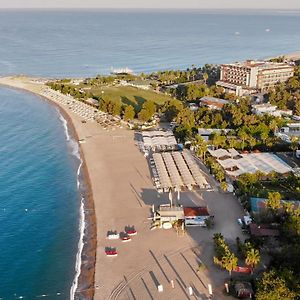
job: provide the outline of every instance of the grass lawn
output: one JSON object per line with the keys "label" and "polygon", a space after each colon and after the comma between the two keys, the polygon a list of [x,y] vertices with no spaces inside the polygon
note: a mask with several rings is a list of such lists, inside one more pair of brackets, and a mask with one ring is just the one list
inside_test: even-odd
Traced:
{"label": "grass lawn", "polygon": [[122,101],[120,103],[134,106],[136,111],[139,111],[144,102],[150,100],[160,105],[169,100],[174,100],[173,98],[167,95],[157,93],[153,91],[148,90],[144,90],[133,87],[124,86],[113,87],[115,86],[104,86],[102,87],[92,88],[90,91],[93,95],[103,97],[101,98],[107,99],[107,98],[113,101]]}

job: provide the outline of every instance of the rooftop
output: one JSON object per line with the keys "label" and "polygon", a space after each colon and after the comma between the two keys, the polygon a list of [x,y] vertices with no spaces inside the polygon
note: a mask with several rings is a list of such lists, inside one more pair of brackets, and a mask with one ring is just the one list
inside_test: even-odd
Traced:
{"label": "rooftop", "polygon": [[221,148],[216,150],[208,149],[208,152],[214,157],[218,159],[221,158],[225,157],[232,158],[239,156],[239,152],[233,148],[226,150]]}
{"label": "rooftop", "polygon": [[205,96],[200,99],[200,102],[205,104],[207,105],[211,105],[221,108],[226,104],[230,102],[227,100],[213,97],[209,97]]}
{"label": "rooftop", "polygon": [[198,134],[201,135],[210,135],[214,133],[227,133],[231,130],[233,129],[226,129],[210,128],[198,128]]}
{"label": "rooftop", "polygon": [[253,235],[257,237],[276,237],[280,235],[280,234],[279,230],[270,228],[268,225],[258,225],[254,223],[249,224],[250,230],[251,235]]}
{"label": "rooftop", "polygon": [[190,189],[194,186],[198,186],[201,188],[206,188],[208,185],[206,180],[204,176],[196,162],[191,154],[187,150],[182,152],[172,152],[154,153],[153,158],[157,172],[157,174],[161,187],[165,189],[174,188],[179,190],[183,187],[187,187]]}
{"label": "rooftop", "polygon": [[280,63],[265,61],[245,60],[247,61],[241,62],[237,62],[229,64],[224,64],[224,66],[240,67],[251,68],[255,67],[259,67],[259,69],[274,69],[278,68],[292,67],[290,64],[286,63]]}
{"label": "rooftop", "polygon": [[[226,171],[227,174],[231,176],[237,177],[245,173],[254,173],[260,171],[267,174],[273,171],[280,174],[285,174],[291,172],[292,168],[275,154],[267,153],[248,153],[239,154],[239,157],[235,159],[229,157],[232,155],[226,154],[225,149],[219,149],[214,152],[218,162]],[[225,159],[221,160],[222,157],[225,157]]]}
{"label": "rooftop", "polygon": [[207,207],[184,207],[184,213],[185,217],[190,217],[205,216],[209,216],[209,213]]}
{"label": "rooftop", "polygon": [[172,147],[175,147],[177,144],[177,142],[172,132],[173,131],[143,131],[142,134],[144,145],[144,147],[149,148]]}

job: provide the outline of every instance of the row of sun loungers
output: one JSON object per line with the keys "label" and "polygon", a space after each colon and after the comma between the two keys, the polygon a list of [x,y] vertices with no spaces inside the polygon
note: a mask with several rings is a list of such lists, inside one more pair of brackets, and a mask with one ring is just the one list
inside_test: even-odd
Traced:
{"label": "row of sun loungers", "polygon": [[184,184],[189,187],[196,184],[196,183],[193,177],[182,156],[179,152],[173,152],[172,155],[178,169],[182,177]]}
{"label": "row of sun loungers", "polygon": [[209,186],[205,178],[202,174],[199,169],[199,167],[196,163],[193,157],[185,150],[183,152],[183,157],[185,160],[196,182],[199,186],[201,188],[205,188],[209,187]]}
{"label": "row of sun loungers", "polygon": [[180,187],[184,185],[182,181],[181,177],[174,162],[174,161],[170,152],[163,152],[162,155],[164,162],[168,172],[173,186],[178,188],[179,190],[180,188]]}
{"label": "row of sun loungers", "polygon": [[95,121],[95,117],[96,113],[94,108],[84,103],[77,101],[72,97],[53,90],[49,88],[42,90],[42,95],[47,96],[45,97],[50,97],[50,99],[63,105],[66,106],[73,112],[80,116],[83,120],[92,122]]}
{"label": "row of sun loungers", "polygon": [[209,186],[205,178],[202,174],[200,170],[193,157],[185,150],[182,154],[179,152],[175,152],[153,153],[153,159],[150,159],[150,162],[154,178],[155,184],[158,190],[162,189],[166,191],[171,188],[176,190],[180,190],[185,187],[192,190],[192,188],[197,186],[202,189],[209,188]]}
{"label": "row of sun loungers", "polygon": [[117,118],[110,115],[106,113],[102,112],[87,104],[76,100],[72,97],[51,89],[47,88],[40,93],[44,96],[49,98],[54,101],[66,106],[73,112],[81,117],[84,121],[88,121],[92,122],[96,121],[105,128],[112,126],[117,126],[121,127],[120,122]]}
{"label": "row of sun loungers", "polygon": [[161,131],[155,130],[157,131],[146,131],[142,132],[143,141],[145,149],[149,150],[151,149],[154,151],[158,150],[160,151],[169,150],[173,150],[177,148],[177,142],[172,132],[170,131]]}
{"label": "row of sun loungers", "polygon": [[168,190],[172,185],[167,171],[165,167],[164,162],[161,155],[157,153],[153,153],[153,158],[156,170],[157,170],[157,173],[156,173],[154,168],[153,173],[156,184],[156,187],[159,188],[166,189]]}

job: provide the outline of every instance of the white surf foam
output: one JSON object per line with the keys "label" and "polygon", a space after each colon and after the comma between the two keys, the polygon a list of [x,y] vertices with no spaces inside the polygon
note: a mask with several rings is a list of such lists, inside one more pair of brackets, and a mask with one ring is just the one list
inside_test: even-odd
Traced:
{"label": "white surf foam", "polygon": [[70,136],[68,131],[67,122],[63,116],[59,113],[59,118],[62,122],[63,124],[66,137],[67,141],[70,141]]}
{"label": "white surf foam", "polygon": [[[84,243],[83,243],[85,224],[84,201],[84,197],[82,196],[81,196],[80,215],[79,229],[80,235],[78,246],[78,250],[76,256],[75,273],[76,271],[75,276],[70,292],[70,300],[74,300],[76,291],[78,287],[78,281],[81,271],[81,259]],[[80,179],[80,173],[83,162],[82,159],[77,172],[77,187],[79,191],[80,189],[80,182],[79,177]]]}
{"label": "white surf foam", "polygon": [[[81,258],[84,244],[83,240],[84,236],[85,224],[85,217],[84,198],[81,194],[80,214],[79,227],[79,233],[80,233],[78,245],[78,250],[76,256],[75,271],[75,275],[70,291],[70,300],[74,300],[75,296],[78,286],[78,282],[81,271],[81,262],[82,264]],[[70,137],[67,120],[60,114],[60,120],[62,121],[65,131],[66,139],[71,149],[71,154],[81,161],[77,170],[77,188],[80,193],[81,188],[80,184],[81,184],[80,180],[81,170],[83,162],[80,156],[79,145],[75,140]]]}

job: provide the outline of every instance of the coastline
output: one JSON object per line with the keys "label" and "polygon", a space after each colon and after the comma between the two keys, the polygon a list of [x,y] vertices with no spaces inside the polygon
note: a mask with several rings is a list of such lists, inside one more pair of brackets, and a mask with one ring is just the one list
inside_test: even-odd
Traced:
{"label": "coastline", "polygon": [[[78,247],[79,252],[79,245],[82,241],[83,247],[80,259],[81,261],[79,274],[75,273],[75,278],[78,276],[77,288],[73,291],[75,300],[79,299],[92,300],[94,296],[95,267],[96,259],[97,237],[96,218],[93,196],[90,179],[83,150],[81,146],[78,142],[79,138],[71,116],[68,113],[61,105],[33,90],[24,87],[2,82],[0,82],[0,86],[6,87],[23,91],[23,92],[30,93],[41,98],[57,108],[59,113],[67,123],[66,126],[71,139],[73,139],[78,145],[78,149],[81,162],[79,163],[78,174],[79,180],[83,185],[83,189],[77,189],[82,198],[80,208],[83,204],[84,222],[84,230],[83,241],[79,240]],[[73,281],[70,291],[70,298],[73,296],[71,295],[74,282]],[[75,264],[77,264],[77,259],[78,252],[76,255],[76,260]],[[82,222],[79,219],[79,224]]]}
{"label": "coastline", "polygon": [[[176,234],[174,230],[151,230],[151,222],[150,218],[152,205],[169,204],[169,198],[167,194],[158,194],[153,185],[148,162],[138,148],[134,131],[115,127],[108,130],[95,122],[82,123],[82,119],[66,107],[49,99],[61,109],[69,125],[73,125],[74,137],[86,141],[79,145],[84,161],[84,174],[87,185],[86,201],[90,206],[85,207],[87,222],[90,226],[85,231],[84,251],[82,255],[81,273],[79,277],[79,283],[76,295],[74,299],[78,300],[131,299],[185,299],[187,286],[192,283],[194,287],[203,297],[208,297],[207,284],[211,283],[216,289],[215,294],[220,300],[225,299],[221,291],[224,283],[224,273],[217,273],[210,255],[214,246],[211,240],[211,231],[192,229],[186,234]],[[193,205],[198,204],[203,205],[203,199],[213,209],[215,214],[223,212],[229,203],[234,207],[228,214],[228,218],[221,224],[213,228],[217,232],[221,232],[223,227],[228,228],[228,237],[233,240],[240,233],[240,226],[230,221],[243,213],[242,209],[235,199],[230,196],[213,192],[183,192],[180,201]],[[35,78],[22,77],[13,77],[0,78],[0,84],[21,89],[40,95],[45,87],[41,82],[37,83]],[[107,232],[112,231],[122,232],[128,227],[134,226],[138,233],[130,243],[123,243],[119,240],[107,240]],[[105,253],[106,247],[116,247],[119,255],[113,258],[107,257]],[[164,286],[164,293],[160,294],[157,289],[158,282]],[[206,267],[199,273],[195,272],[199,269],[199,262]],[[171,282],[175,282],[175,288],[171,287]]]}
{"label": "coastline", "polygon": [[63,108],[53,101],[47,98],[46,98],[50,103],[55,105],[59,110],[59,112],[67,122],[67,125],[70,137],[74,139],[78,145],[80,158],[81,160],[78,171],[79,181],[83,183],[83,189],[79,189],[80,195],[83,199],[84,227],[84,231],[83,240],[78,242],[83,242],[83,247],[81,255],[80,273],[78,279],[78,286],[74,292],[75,294],[74,299],[84,299],[88,300],[93,299],[94,293],[95,264],[96,260],[97,236],[96,219],[92,189],[91,188],[91,183],[86,163],[85,157],[80,144],[78,142],[79,138],[74,125],[70,116]]}

